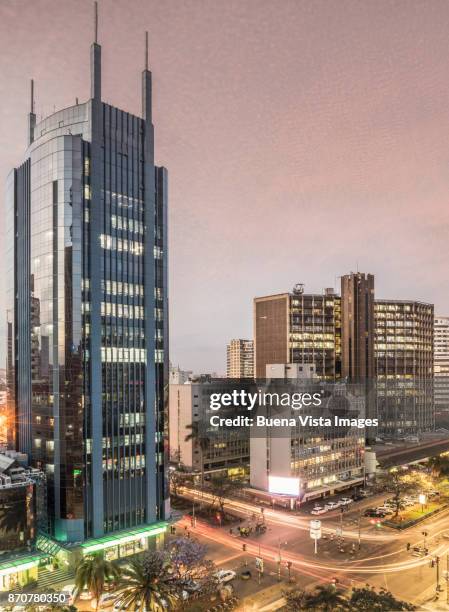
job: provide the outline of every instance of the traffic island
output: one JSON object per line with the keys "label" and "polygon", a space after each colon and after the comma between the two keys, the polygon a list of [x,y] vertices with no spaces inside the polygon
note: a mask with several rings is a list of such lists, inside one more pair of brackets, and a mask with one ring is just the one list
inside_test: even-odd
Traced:
{"label": "traffic island", "polygon": [[449,503],[442,504],[437,502],[430,502],[422,509],[412,509],[402,512],[397,518],[393,517],[386,520],[382,521],[382,525],[399,530],[403,530],[416,525],[430,517],[435,515],[449,507]]}

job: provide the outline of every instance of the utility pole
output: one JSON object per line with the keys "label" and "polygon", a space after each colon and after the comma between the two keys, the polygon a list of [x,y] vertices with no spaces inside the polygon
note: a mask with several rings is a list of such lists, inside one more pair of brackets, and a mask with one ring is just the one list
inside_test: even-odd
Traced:
{"label": "utility pole", "polygon": [[361,546],[361,510],[359,510],[358,523],[358,550],[360,550]]}
{"label": "utility pole", "polygon": [[440,586],[439,581],[440,577],[439,568],[439,563],[440,559],[439,556],[436,556],[436,591],[439,592],[440,590]]}

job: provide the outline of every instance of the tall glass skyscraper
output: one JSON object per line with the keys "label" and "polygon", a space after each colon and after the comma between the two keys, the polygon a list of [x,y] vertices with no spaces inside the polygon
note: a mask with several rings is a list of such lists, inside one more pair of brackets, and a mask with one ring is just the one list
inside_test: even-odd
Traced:
{"label": "tall glass skyscraper", "polygon": [[162,533],[168,502],[165,468],[166,445],[165,441],[168,368],[167,270],[167,171],[154,165],[151,74],[147,61],[142,76],[142,118],[101,101],[101,48],[96,40],[91,49],[91,99],[57,112],[37,123],[32,93],[29,121],[29,141],[23,163],[9,174],[7,189],[8,327],[8,365],[9,399],[15,406],[17,450],[29,454],[31,465],[42,468],[47,474],[49,535],[62,542],[86,542],[95,537],[103,547],[106,536],[118,534],[124,537],[116,542],[136,542],[136,546],[144,546],[145,535]]}

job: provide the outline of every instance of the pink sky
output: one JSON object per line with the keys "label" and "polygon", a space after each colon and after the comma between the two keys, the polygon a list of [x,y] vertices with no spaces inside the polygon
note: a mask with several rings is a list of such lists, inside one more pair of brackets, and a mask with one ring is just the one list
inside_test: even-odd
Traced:
{"label": "pink sky", "polygon": [[[144,29],[150,30],[150,61],[154,79],[154,113],[157,163],[168,166],[170,194],[170,255],[171,360],[188,369],[224,372],[226,342],[232,337],[252,337],[252,297],[289,290],[297,282],[304,282],[308,292],[337,284],[336,277],[356,268],[376,274],[376,296],[434,302],[438,313],[449,315],[449,4],[446,0],[430,2],[366,0],[302,1],[294,0],[182,1],[100,0],[100,41],[103,47],[103,96],[108,102],[135,113],[140,113],[140,72],[143,66]],[[3,0],[0,6],[0,178],[3,183],[9,169],[20,162],[25,146],[30,77],[35,78],[38,116],[87,98],[89,89],[88,55],[93,31],[91,0]],[[0,229],[3,237],[4,215],[0,214]],[[5,309],[1,290],[0,313]]]}

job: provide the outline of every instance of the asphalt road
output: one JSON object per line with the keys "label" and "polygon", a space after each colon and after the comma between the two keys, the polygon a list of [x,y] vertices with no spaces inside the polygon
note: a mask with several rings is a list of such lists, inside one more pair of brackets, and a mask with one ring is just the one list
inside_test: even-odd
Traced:
{"label": "asphalt road", "polygon": [[[432,558],[439,557],[440,585],[446,590],[444,573],[448,568],[449,540],[443,536],[449,533],[449,511],[444,511],[412,528],[399,532],[387,527],[378,528],[371,524],[369,519],[362,518],[360,524],[360,550],[358,546],[358,514],[368,507],[379,505],[386,495],[355,502],[343,516],[343,545],[334,533],[341,524],[340,510],[317,517],[312,517],[305,509],[293,514],[285,511],[266,508],[263,515],[268,529],[265,534],[243,539],[229,533],[229,528],[213,527],[198,520],[194,529],[190,528],[190,519],[186,519],[179,525],[183,529],[187,526],[190,531],[220,549],[223,563],[239,563],[243,554],[242,545],[246,544],[246,555],[249,563],[254,563],[255,556],[261,556],[276,569],[280,550],[282,574],[287,575],[286,563],[290,560],[292,573],[300,583],[328,582],[337,578],[341,584],[348,587],[368,584],[389,589],[398,597],[422,606],[431,605],[435,594],[437,573],[436,565],[432,568],[430,562]],[[253,515],[259,517],[261,513],[258,507],[241,500],[227,500],[225,506],[231,512],[245,518],[244,524],[251,524]],[[309,526],[311,518],[318,518],[322,521],[323,538],[319,541],[317,554],[314,553],[314,542],[310,539]],[[424,545],[423,531],[427,531],[426,544],[430,554],[426,557],[414,556],[413,547]],[[226,561],[226,557],[232,556],[231,551],[236,555],[231,561]],[[411,544],[411,551],[406,550],[407,541]],[[257,582],[253,581],[253,589],[257,591]],[[191,497],[191,492],[183,492],[187,497]],[[440,601],[445,598],[445,592],[440,597]],[[220,562],[220,553],[215,561]]]}

